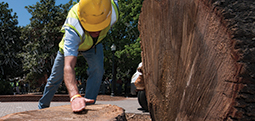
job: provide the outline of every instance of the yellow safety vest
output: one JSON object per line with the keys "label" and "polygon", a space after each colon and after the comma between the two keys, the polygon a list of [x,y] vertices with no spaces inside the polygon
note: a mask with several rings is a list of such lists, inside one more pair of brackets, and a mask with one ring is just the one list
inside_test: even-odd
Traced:
{"label": "yellow safety vest", "polygon": [[[111,24],[100,32],[98,39],[94,44],[94,42],[92,38],[88,32],[83,29],[79,21],[78,15],[77,12],[79,2],[77,4],[73,6],[69,12],[66,20],[62,28],[61,27],[61,32],[65,33],[65,31],[64,27],[69,27],[73,29],[78,35],[80,37],[81,43],[80,42],[78,51],[84,51],[88,50],[94,46],[92,45],[95,45],[102,41],[102,39],[106,37],[107,33],[109,30],[111,26]],[[115,1],[111,0],[113,8],[114,8],[115,14],[116,16],[113,18],[116,20],[115,22],[118,20],[119,14],[117,6],[114,2]],[[64,47],[64,42],[65,34],[59,44],[59,51],[62,53],[64,53],[63,49]]]}

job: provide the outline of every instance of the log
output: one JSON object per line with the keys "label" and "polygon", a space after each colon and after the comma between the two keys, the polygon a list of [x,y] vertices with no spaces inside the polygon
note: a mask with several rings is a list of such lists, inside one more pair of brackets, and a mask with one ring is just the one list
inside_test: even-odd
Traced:
{"label": "log", "polygon": [[75,121],[85,121],[83,120],[90,121],[126,121],[125,112],[124,114],[124,109],[114,105],[88,105],[84,111],[80,113],[73,113],[71,109],[70,105],[63,105],[65,106],[60,106],[47,108],[39,110],[35,110],[10,114],[0,118],[1,121],[17,120],[20,121],[39,121],[43,120],[48,121],[66,121],[70,120]]}
{"label": "log", "polygon": [[255,120],[255,24],[255,1],[251,0],[152,0],[144,0],[139,20],[139,28],[141,41],[143,69],[145,84],[146,95],[151,116],[153,120],[176,121],[197,121],[204,120],[208,121],[225,120],[231,121],[236,120]]}

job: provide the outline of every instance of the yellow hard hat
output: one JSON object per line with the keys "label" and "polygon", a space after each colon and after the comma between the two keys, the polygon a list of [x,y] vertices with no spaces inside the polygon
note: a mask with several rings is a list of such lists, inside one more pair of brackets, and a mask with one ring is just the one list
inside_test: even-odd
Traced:
{"label": "yellow hard hat", "polygon": [[81,24],[84,28],[86,30],[92,32],[103,30],[105,28],[110,25],[111,19],[112,10],[111,5],[111,0],[80,0],[78,10],[78,16]]}

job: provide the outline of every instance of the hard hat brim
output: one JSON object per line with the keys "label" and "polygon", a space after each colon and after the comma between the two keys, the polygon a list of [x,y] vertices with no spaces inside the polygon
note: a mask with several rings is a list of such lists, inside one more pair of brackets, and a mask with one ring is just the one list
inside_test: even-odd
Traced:
{"label": "hard hat brim", "polygon": [[100,23],[96,24],[90,24],[83,21],[80,21],[81,24],[86,31],[93,32],[100,31],[104,29],[109,26],[109,25],[111,21],[111,15],[109,15],[107,19]]}

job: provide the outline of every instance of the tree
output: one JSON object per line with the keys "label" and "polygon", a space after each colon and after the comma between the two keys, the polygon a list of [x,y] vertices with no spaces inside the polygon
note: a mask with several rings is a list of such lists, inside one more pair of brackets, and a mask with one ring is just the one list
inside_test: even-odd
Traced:
{"label": "tree", "polygon": [[141,56],[140,41],[139,36],[140,34],[138,30],[138,22],[143,0],[120,0],[118,1],[119,5],[119,9],[120,11],[119,18],[118,22],[114,25],[107,36],[103,42],[105,49],[105,65],[106,75],[110,75],[112,73],[111,70],[112,60],[111,56],[112,54],[110,48],[113,43],[117,46],[117,50],[115,54],[117,58],[116,61],[117,69],[116,67],[117,73],[117,78],[122,78],[126,77],[131,78],[131,76],[136,70],[136,68],[141,61]]}
{"label": "tree", "polygon": [[[45,72],[49,74],[52,66],[55,55],[58,49],[58,43],[62,38],[63,34],[59,32],[65,20],[70,7],[72,4],[72,0],[68,4],[55,6],[55,0],[41,0],[40,3],[38,1],[36,5],[28,6],[26,7],[28,12],[32,14],[31,23],[23,29],[22,34],[22,39],[26,42],[26,46],[23,47],[24,52],[20,55],[24,58],[24,69],[30,71],[30,73],[37,73],[44,74]],[[117,57],[118,73],[121,77],[134,72],[137,66],[141,60],[140,54],[139,33],[137,26],[138,26],[138,19],[141,11],[142,1],[136,0],[119,0],[120,17],[118,21],[109,32],[109,33],[103,42],[104,46],[105,62],[105,68],[106,72],[105,75],[111,75],[111,59],[112,55],[110,47],[113,43],[117,46],[116,58]],[[86,72],[87,66],[86,62],[83,57],[78,57],[78,62],[75,69],[77,77],[85,78],[87,77]],[[127,60],[130,63],[126,63]]]}
{"label": "tree", "polygon": [[21,59],[16,55],[21,52],[23,44],[23,42],[19,39],[20,33],[20,28],[17,26],[18,22],[17,17],[15,12],[12,16],[12,9],[8,9],[9,6],[8,3],[6,3],[2,2],[1,4],[0,2],[0,7],[1,11],[0,16],[0,32],[1,30],[0,37],[0,47],[1,45],[0,52],[0,80],[4,79],[5,80],[9,78],[12,78],[16,76],[22,75],[22,64]]}
{"label": "tree", "polygon": [[136,70],[138,65],[141,61],[141,53],[140,42],[140,38],[138,38],[135,42],[129,45],[125,45],[124,48],[126,49],[121,50],[116,52],[116,56],[118,59],[117,77],[122,77],[120,78],[126,77],[131,78],[132,74],[134,74]]}
{"label": "tree", "polygon": [[38,2],[34,5],[30,5],[25,7],[32,16],[30,19],[30,24],[25,27],[24,28],[22,32],[22,39],[26,44],[23,48],[23,53],[19,55],[24,58],[23,61],[24,65],[23,67],[24,69],[29,71],[29,75],[39,75],[35,77],[33,76],[33,77],[38,79],[39,77],[44,75],[45,73],[50,74],[51,70],[55,57],[56,53],[58,50],[58,44],[61,40],[63,35],[60,31],[61,28],[64,23],[67,14],[72,4],[72,0],[68,1],[70,2],[66,4],[61,4],[57,6],[55,4],[55,0],[40,0],[40,2]]}

